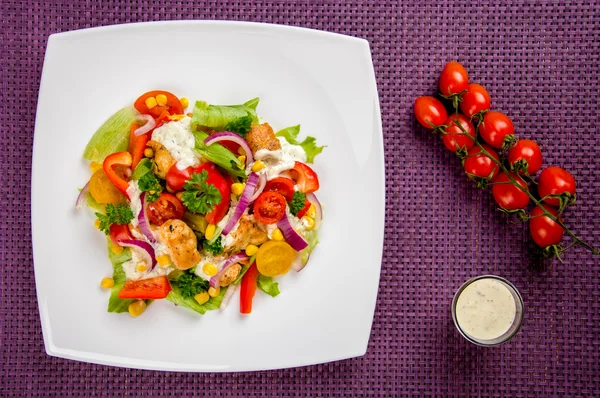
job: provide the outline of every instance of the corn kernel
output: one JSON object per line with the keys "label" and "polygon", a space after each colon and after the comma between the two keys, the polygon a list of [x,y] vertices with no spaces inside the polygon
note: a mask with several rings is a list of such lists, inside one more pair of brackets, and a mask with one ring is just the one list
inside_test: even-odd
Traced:
{"label": "corn kernel", "polygon": [[205,274],[209,276],[213,276],[217,274],[218,272],[216,266],[211,263],[206,263],[203,267],[202,269]]}
{"label": "corn kernel", "polygon": [[252,170],[253,172],[257,172],[261,170],[265,167],[264,163],[260,160],[257,160],[252,166]]}
{"label": "corn kernel", "polygon": [[157,262],[159,265],[159,266],[163,267],[167,266],[171,264],[171,260],[168,254],[164,254],[156,257]]}
{"label": "corn kernel", "polygon": [[213,237],[216,230],[216,226],[213,224],[209,224],[206,229],[205,233],[205,237],[207,240],[211,240]]}
{"label": "corn kernel", "polygon": [[251,256],[257,253],[258,249],[258,247],[254,245],[248,245],[245,249],[245,253],[247,256]]}
{"label": "corn kernel", "polygon": [[158,94],[156,97],[156,101],[159,106],[165,106],[167,103],[167,99],[166,95],[162,94]]}
{"label": "corn kernel", "polygon": [[114,285],[114,281],[112,278],[106,277],[107,278],[103,278],[100,285],[104,288],[107,289],[111,289]]}
{"label": "corn kernel", "polygon": [[95,162],[91,162],[90,165],[90,169],[92,172],[93,173],[103,168],[103,164],[101,163]]}
{"label": "corn kernel", "polygon": [[279,241],[283,241],[284,239],[283,235],[280,229],[278,228],[276,228],[272,233],[272,239],[275,240]]}
{"label": "corn kernel", "polygon": [[194,296],[194,299],[201,305],[207,302],[210,298],[209,293],[205,291]]}
{"label": "corn kernel", "polygon": [[182,191],[178,192],[174,195],[181,201],[183,201],[183,198],[184,192]]}
{"label": "corn kernel", "polygon": [[316,217],[316,208],[314,204],[311,204],[311,205],[305,215],[313,219],[317,218]]}
{"label": "corn kernel", "polygon": [[114,244],[113,243],[111,249],[113,253],[118,254],[122,253],[124,249],[122,246]]}
{"label": "corn kernel", "polygon": [[231,190],[233,194],[237,195],[241,195],[244,189],[245,185],[246,184],[240,183],[235,183],[231,185]]}
{"label": "corn kernel", "polygon": [[248,155],[246,153],[246,152],[243,147],[240,146],[238,149],[238,154],[244,156]]}
{"label": "corn kernel", "polygon": [[99,219],[96,219],[94,223],[94,225],[98,230],[100,227],[100,223],[101,223]]}
{"label": "corn kernel", "polygon": [[189,102],[188,98],[184,97],[183,96],[180,100],[180,103],[181,105],[184,109],[188,107],[189,106]]}
{"label": "corn kernel", "polygon": [[238,198],[237,195],[233,194],[230,195],[230,200],[233,201],[237,201]]}
{"label": "corn kernel", "polygon": [[136,317],[137,317],[143,313],[146,308],[146,304],[144,300],[138,300],[131,303],[128,307],[128,311],[131,316]]}
{"label": "corn kernel", "polygon": [[145,272],[147,269],[146,265],[142,263],[138,263],[136,266],[136,270],[139,272]]}
{"label": "corn kernel", "polygon": [[220,293],[220,286],[216,287],[218,288],[211,287],[209,288],[208,293],[210,297],[217,297]]}
{"label": "corn kernel", "polygon": [[151,109],[157,106],[157,102],[155,97],[149,97],[145,100],[145,104],[148,109]]}
{"label": "corn kernel", "polygon": [[148,158],[153,158],[154,154],[154,152],[152,148],[148,147],[146,147],[144,151],[144,156]]}
{"label": "corn kernel", "polygon": [[302,217],[306,230],[309,231],[313,230],[315,227],[315,222],[314,218],[309,217],[305,215],[305,216]]}
{"label": "corn kernel", "polygon": [[238,161],[240,162],[241,166],[237,166],[241,169],[243,169],[245,168],[246,160],[246,156],[244,155],[240,155],[242,156],[238,156]]}
{"label": "corn kernel", "polygon": [[169,116],[169,120],[174,121],[178,121],[184,118],[187,115],[181,114],[174,114]]}

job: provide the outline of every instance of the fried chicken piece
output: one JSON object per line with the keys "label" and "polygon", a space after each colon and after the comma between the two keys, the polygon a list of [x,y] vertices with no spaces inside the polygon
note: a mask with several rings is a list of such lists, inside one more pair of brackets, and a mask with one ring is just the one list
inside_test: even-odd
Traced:
{"label": "fried chicken piece", "polygon": [[175,219],[167,221],[159,227],[158,234],[161,242],[166,245],[172,260],[176,267],[181,270],[186,270],[196,265],[201,259],[200,254],[197,249],[197,240],[196,236],[190,227],[184,222],[180,220]]}
{"label": "fried chicken piece", "polygon": [[146,145],[154,150],[154,174],[163,179],[165,179],[168,171],[176,162],[176,161],[171,155],[169,151],[160,143],[156,141],[150,140]]}
{"label": "fried chicken piece", "polygon": [[273,129],[268,123],[261,124],[263,125],[252,126],[251,130],[245,137],[248,144],[253,154],[255,154],[258,150],[265,149],[273,151],[274,150],[281,150],[281,145],[279,141],[275,135]]}
{"label": "fried chicken piece", "polygon": [[245,249],[249,245],[253,245],[258,246],[267,241],[268,237],[267,232],[260,228],[255,220],[248,215],[243,215],[240,219],[238,228],[234,231],[230,233],[233,240],[232,242],[224,248],[224,252],[228,254],[235,254]]}
{"label": "fried chicken piece", "polygon": [[242,267],[239,263],[236,263],[227,268],[224,273],[219,279],[219,285],[223,287],[230,285],[232,282],[236,280],[239,275],[241,271]]}

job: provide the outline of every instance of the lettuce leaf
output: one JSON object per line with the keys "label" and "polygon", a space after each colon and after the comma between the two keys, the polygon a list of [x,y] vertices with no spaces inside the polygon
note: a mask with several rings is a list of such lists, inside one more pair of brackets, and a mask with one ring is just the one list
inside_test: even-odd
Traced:
{"label": "lettuce leaf", "polygon": [[138,164],[134,170],[131,176],[132,181],[133,180],[138,180],[143,176],[148,173],[152,171],[153,165],[153,161],[149,159],[144,157]]}
{"label": "lettuce leaf", "polygon": [[274,281],[272,277],[268,277],[261,274],[259,274],[257,281],[257,287],[262,291],[270,296],[275,297],[280,294],[279,288],[278,287],[278,283]]}
{"label": "lettuce leaf", "polygon": [[300,142],[297,139],[298,135],[300,131],[300,125],[296,125],[285,128],[279,131],[274,135],[285,138],[289,143],[293,145],[297,145],[301,146],[304,150],[307,156],[307,163],[314,163],[314,159],[317,155],[321,153],[326,146],[317,146],[315,137],[309,136],[304,139],[304,141]]}
{"label": "lettuce leaf", "polygon": [[226,287],[222,287],[218,296],[216,297],[211,297],[209,301],[202,305],[197,302],[193,297],[189,298],[183,298],[179,288],[176,281],[172,281],[171,284],[172,290],[165,299],[177,305],[183,306],[196,312],[203,315],[208,311],[217,310],[220,306],[224,296],[227,289]]}
{"label": "lettuce leaf", "polygon": [[195,131],[193,132],[195,139],[195,151],[205,159],[216,164],[234,176],[243,178],[247,178],[246,172],[242,169],[244,166],[233,153],[221,145],[217,143],[207,146],[203,141],[208,137],[207,133],[200,131]]}
{"label": "lettuce leaf", "polygon": [[108,255],[113,267],[113,277],[114,283],[109,300],[108,307],[108,312],[114,312],[119,313],[128,312],[128,308],[131,303],[135,301],[134,299],[124,299],[118,298],[118,293],[122,288],[126,280],[126,275],[121,265],[132,258],[130,249],[126,248],[119,254],[114,253],[112,249],[112,242],[107,238],[108,246]]}
{"label": "lettuce leaf", "polygon": [[104,214],[105,214],[105,211],[106,205],[98,202],[94,199],[90,193],[88,192],[86,196],[86,206],[93,210],[94,212],[98,212]]}
{"label": "lettuce leaf", "polygon": [[102,125],[95,133],[90,140],[85,149],[83,155],[84,159],[96,162],[102,163],[105,157],[115,152],[126,151],[128,147],[130,131],[130,126],[135,120],[137,112],[133,107],[129,106],[121,109],[114,114],[107,120]]}
{"label": "lettuce leaf", "polygon": [[308,243],[308,247],[303,250],[302,253],[302,264],[306,264],[309,258],[310,253],[311,253],[319,242],[318,235],[318,230],[313,230],[309,231],[305,231],[304,237]]}
{"label": "lettuce leaf", "polygon": [[241,105],[211,105],[204,101],[197,101],[195,104],[192,119],[192,126],[204,126],[219,131],[225,130],[226,126],[250,115],[252,125],[258,124],[258,119],[256,110],[259,100],[258,98],[254,98]]}
{"label": "lettuce leaf", "polygon": [[250,264],[250,265],[243,265],[241,270],[237,278],[232,283],[232,284],[237,285],[241,282],[243,277],[250,267],[251,263],[252,265],[253,264],[256,258],[256,253],[249,258],[248,264]]}

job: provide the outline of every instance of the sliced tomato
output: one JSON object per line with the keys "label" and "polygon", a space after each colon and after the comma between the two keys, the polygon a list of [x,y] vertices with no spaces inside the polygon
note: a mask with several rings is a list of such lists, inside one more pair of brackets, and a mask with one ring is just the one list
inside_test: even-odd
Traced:
{"label": "sliced tomato", "polygon": [[168,187],[173,191],[177,192],[183,190],[186,181],[190,179],[193,172],[194,172],[194,168],[191,166],[183,170],[179,169],[175,163],[169,169],[166,175],[166,182]]}
{"label": "sliced tomato", "polygon": [[291,179],[283,177],[277,177],[267,182],[264,189],[264,192],[275,192],[279,193],[285,197],[289,203],[293,198],[294,192],[294,183]]}
{"label": "sliced tomato", "polygon": [[141,126],[137,123],[133,123],[130,127],[130,136],[128,150],[132,157],[132,161],[131,168],[134,169],[137,165],[143,158],[145,149],[148,142],[150,140],[151,134],[149,133],[138,136],[134,134],[136,130]]}
{"label": "sliced tomato", "polygon": [[257,287],[257,280],[259,273],[255,263],[253,263],[244,276],[243,276],[240,289],[240,314],[250,314],[252,311],[252,303]]}
{"label": "sliced tomato", "polygon": [[287,203],[284,196],[276,192],[264,192],[259,195],[254,204],[254,215],[257,221],[264,224],[274,224],[281,220],[285,214]]}
{"label": "sliced tomato", "polygon": [[[146,93],[141,96],[135,101],[134,106],[141,114],[148,114],[158,119],[164,111],[168,112],[170,114],[183,114],[183,108],[178,97],[168,91],[158,90],[154,90]],[[157,105],[150,109],[146,106],[146,100],[151,97],[155,97],[160,94],[167,96],[167,103],[163,106]]]}
{"label": "sliced tomato", "polygon": [[148,204],[147,210],[149,219],[152,224],[161,225],[171,219],[179,219],[183,218],[184,212],[184,207],[177,197],[164,191],[155,202]]}
{"label": "sliced tomato", "polygon": [[109,236],[113,245],[120,246],[119,241],[130,240],[134,239],[131,233],[127,224],[117,225],[119,224],[112,224],[110,227]]}
{"label": "sliced tomato", "polygon": [[166,276],[159,276],[153,278],[137,280],[130,280],[126,281],[123,287],[118,294],[118,298],[129,299],[165,299],[171,290],[171,286]]}
{"label": "sliced tomato", "polygon": [[311,193],[317,191],[319,188],[319,180],[317,174],[307,165],[303,163],[296,161],[294,166],[291,170],[292,177],[295,179],[298,186],[300,192],[307,193]]}
{"label": "sliced tomato", "polygon": [[103,163],[103,169],[105,173],[108,178],[125,196],[129,198],[127,191],[129,187],[129,182],[122,178],[122,177],[115,168],[119,166],[131,167],[133,160],[132,155],[128,152],[118,152],[110,155],[106,157]]}
{"label": "sliced tomato", "polygon": [[222,198],[220,203],[210,212],[206,214],[206,220],[212,224],[216,224],[223,219],[229,210],[231,191],[231,186],[219,171],[214,163],[210,162],[205,162],[198,166],[194,170],[195,173],[200,173],[205,170],[206,170],[208,174],[207,183],[214,185],[216,189],[220,192]]}

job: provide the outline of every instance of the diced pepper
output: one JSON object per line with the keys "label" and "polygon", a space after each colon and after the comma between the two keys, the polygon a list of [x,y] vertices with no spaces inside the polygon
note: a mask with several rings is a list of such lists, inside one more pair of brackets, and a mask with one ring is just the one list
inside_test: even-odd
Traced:
{"label": "diced pepper", "polygon": [[142,134],[144,135],[137,136],[133,133],[140,127],[138,123],[133,123],[130,128],[130,137],[128,151],[132,156],[132,163],[131,168],[134,169],[144,156],[147,144],[150,139],[150,133]]}
{"label": "diced pepper", "polygon": [[131,167],[133,160],[132,155],[128,152],[118,152],[110,155],[106,157],[103,163],[103,168],[105,173],[108,178],[123,194],[129,198],[127,191],[129,187],[129,183],[118,175],[114,169],[116,166],[120,166]]}
{"label": "diced pepper", "polygon": [[257,287],[257,280],[259,273],[255,263],[253,263],[246,273],[242,279],[240,291],[240,314],[250,314],[252,311],[252,303]]}
{"label": "diced pepper", "polygon": [[118,298],[131,299],[162,299],[166,297],[171,290],[170,284],[166,276],[158,276],[150,279],[132,280],[126,281],[123,287],[118,294]]}

